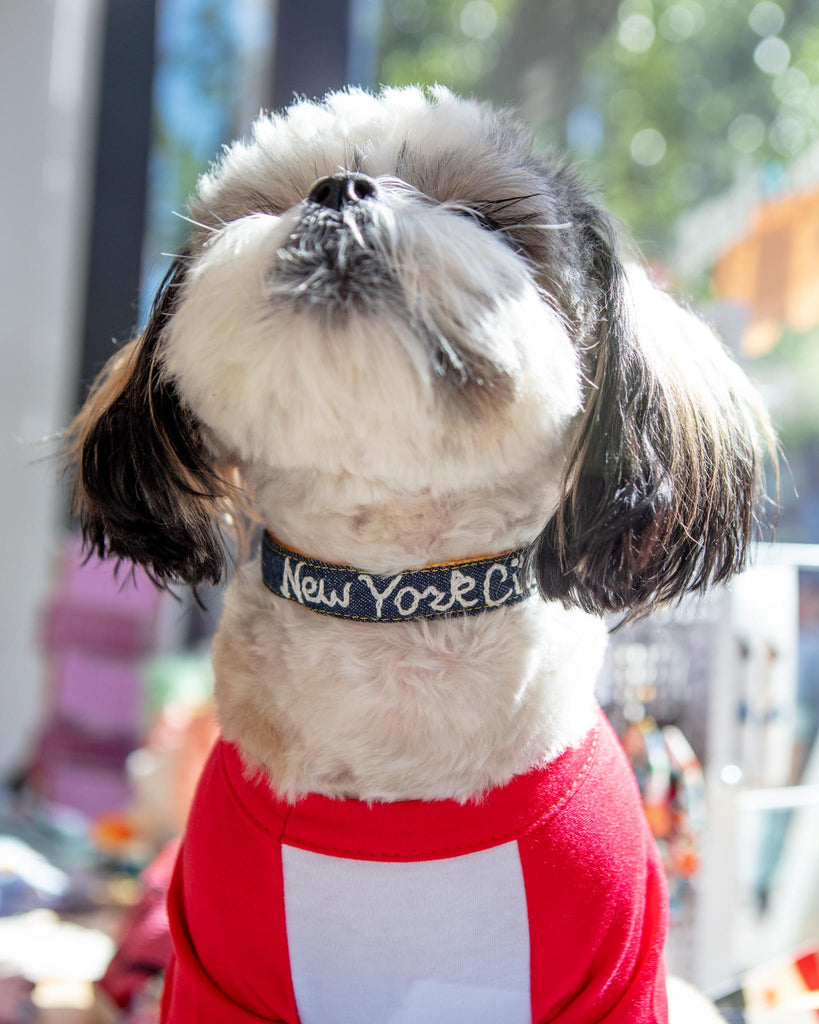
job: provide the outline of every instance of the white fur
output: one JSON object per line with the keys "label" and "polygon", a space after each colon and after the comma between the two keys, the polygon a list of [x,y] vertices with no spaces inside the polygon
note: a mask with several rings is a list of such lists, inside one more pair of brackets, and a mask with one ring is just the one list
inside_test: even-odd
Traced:
{"label": "white fur", "polygon": [[592,686],[602,655],[604,635],[600,625],[590,630],[586,615],[532,601],[520,607],[447,622],[391,624],[387,638],[381,626],[323,617],[268,593],[253,570],[245,572],[231,587],[214,653],[221,724],[226,739],[237,742],[251,762],[271,769],[278,792],[291,799],[309,792],[382,800],[451,798],[465,800],[555,756],[584,737],[594,716]]}
{"label": "white fur", "polygon": [[[476,161],[438,177],[438,200],[458,199],[480,185],[482,150],[497,151],[493,195],[522,187],[503,177],[511,146],[525,152],[530,140],[520,127],[498,136],[498,124],[481,106],[438,89],[429,101],[418,89],[385,90],[377,99],[354,89],[255,123],[251,142],[235,144],[201,182],[194,211],[215,225],[201,242],[167,340],[163,358],[184,399],[241,466],[263,520],[280,540],[300,550],[375,572],[505,550],[533,541],[554,506],[563,459],[561,443],[580,405],[579,360],[564,324],[542,296],[524,260],[475,222],[432,205],[393,178],[402,148],[414,152],[413,167],[429,189],[432,167],[457,145],[476,151]],[[318,617],[268,594],[252,566],[232,585],[216,643],[217,697],[222,728],[252,761],[266,766],[277,788],[291,798],[306,791],[384,799],[474,796],[577,742],[593,723],[593,681],[603,655],[603,630],[597,619],[537,602],[475,618],[386,628]],[[511,383],[508,398],[484,415],[462,415],[442,403],[411,324],[386,307],[375,316],[356,314],[334,323],[278,303],[284,248],[314,179],[348,166],[354,154],[357,166],[384,185],[372,214],[394,258],[404,302],[415,317],[490,358]],[[249,189],[267,197],[283,214],[251,213],[221,225]]]}
{"label": "white fur", "polygon": [[[534,542],[555,507],[570,433],[581,407],[581,358],[557,306],[535,278],[538,269],[510,244],[457,211],[460,203],[485,197],[521,196],[515,209],[549,230],[550,199],[528,158],[530,135],[516,122],[437,88],[430,96],[412,88],[384,90],[377,98],[357,90],[334,94],[319,104],[303,102],[254,124],[251,140],[233,145],[201,181],[191,211],[204,226],[194,237],[188,274],[160,353],[164,368],[219,454],[237,463],[262,521],[280,541],[304,553],[377,573],[510,550]],[[218,709],[223,730],[288,798],[310,791],[372,799],[473,797],[576,743],[593,723],[593,685],[604,646],[602,624],[593,617],[534,599],[512,608],[454,621],[381,625],[334,620],[271,596],[250,565],[231,586],[215,647]],[[357,306],[335,316],[309,299],[323,268],[293,283],[294,247],[313,182],[341,170],[365,173],[377,183],[380,195],[368,205],[372,245],[389,271],[390,297],[375,284]],[[430,337],[486,361],[499,384],[478,383],[479,405],[469,408],[443,389],[421,340]],[[354,224],[339,244],[348,256],[365,245]],[[654,291],[637,276],[633,288]]]}
{"label": "white fur", "polygon": [[[559,754],[582,738],[594,719],[593,687],[605,647],[605,630],[598,619],[534,599],[516,607],[449,621],[380,625],[329,618],[277,598],[265,589],[253,564],[231,585],[214,651],[220,719],[225,736],[238,743],[250,761],[267,766],[279,791],[292,798],[309,791],[371,799],[469,798]],[[404,500],[362,502],[362,488],[353,478],[323,480],[312,474],[280,473],[268,482],[278,535],[289,544],[323,552],[325,557],[385,572],[431,559],[442,560],[452,551],[507,550],[532,539],[539,526],[545,495],[524,475],[492,490]],[[267,503],[264,486],[259,491],[262,508]]]}
{"label": "white fur", "polygon": [[[214,580],[223,566],[213,520],[235,496],[220,474],[237,469],[257,518],[285,545],[314,557],[381,574],[543,545],[543,589],[590,608],[640,610],[737,569],[763,448],[774,441],[755,394],[705,326],[661,294],[640,270],[624,277],[611,227],[566,170],[532,159],[530,135],[515,119],[445,91],[404,88],[372,95],[353,89],[258,119],[247,142],[234,143],[201,180],[190,211],[197,229],[158,300],[147,332],[111,362],[72,429],[73,457],[83,467],[75,495],[91,546],[149,563],[160,579]],[[365,800],[472,799],[578,743],[595,721],[594,685],[606,642],[599,618],[538,599],[464,618],[382,624],[326,617],[269,593],[254,561],[231,584],[214,647],[217,710],[223,733],[287,800],[310,792]],[[671,983],[673,1024],[719,1019],[696,993]],[[314,185],[344,171],[347,206],[322,208]],[[647,525],[631,512],[657,505]],[[133,445],[144,416],[149,443]],[[110,436],[125,415],[129,436]],[[699,555],[715,552],[698,578]]]}
{"label": "white fur", "polygon": [[[321,104],[300,100],[283,113],[260,117],[252,127],[250,141],[232,144],[215,167],[199,183],[196,207],[205,211],[222,205],[226,194],[241,196],[251,190],[274,198],[278,208],[287,208],[303,200],[315,179],[349,167],[355,156],[361,159],[360,169],[373,177],[396,173],[396,159],[403,146],[422,154],[425,164],[432,167],[458,149],[474,153],[475,161],[460,163],[454,171],[465,192],[484,176],[483,155],[502,148],[506,162],[529,152],[531,136],[518,122],[508,123],[503,138],[497,137],[497,118],[488,116],[484,105],[457,97],[441,86],[426,93],[414,87],[384,89],[375,97],[357,88],[331,94]],[[520,188],[520,178],[510,175],[507,183],[513,188]],[[440,199],[464,199],[464,193],[436,196]]]}
{"label": "white fur", "polygon": [[[166,344],[165,363],[186,402],[241,464],[263,519],[279,540],[303,551],[377,572],[513,548],[533,541],[555,503],[562,462],[560,442],[579,406],[578,357],[558,316],[538,290],[523,259],[471,220],[445,213],[388,184],[374,212],[400,259],[399,279],[406,304],[428,322],[458,324],[465,343],[490,357],[513,382],[510,399],[486,416],[458,416],[441,404],[412,327],[386,309],[377,317],[354,315],[332,328],[318,316],[284,311],[274,303],[280,256],[313,178],[345,166],[354,146],[368,174],[392,174],[398,149],[408,138],[430,163],[460,139],[464,145],[490,144],[479,105],[439,91],[432,107],[418,90],[388,90],[378,99],[356,91],[332,96],[326,105],[299,103],[285,116],[258,121],[251,144],[236,144],[199,186],[203,209],[248,186],[293,205],[282,215],[248,215],[212,231],[191,271]],[[594,720],[593,689],[604,646],[602,626],[590,616],[537,602],[464,620],[383,628],[331,620],[274,598],[263,589],[255,565],[231,586],[216,644],[217,694],[222,729],[250,759],[267,767],[278,790],[292,798],[307,791],[372,799],[470,797],[560,753],[586,733]]]}
{"label": "white fur", "polygon": [[276,286],[277,253],[287,238],[296,214],[248,216],[215,233],[190,273],[184,301],[171,326],[164,359],[185,400],[242,462],[265,467],[352,474],[361,479],[413,490],[428,486],[438,493],[487,484],[552,452],[580,403],[577,355],[558,316],[542,299],[524,264],[506,245],[467,219],[446,216],[397,194],[378,202],[373,216],[390,218],[390,234],[402,256],[400,280],[411,305],[428,319],[456,319],[471,348],[489,355],[514,381],[513,401],[497,414],[453,424],[449,410],[437,403],[429,370],[418,361],[419,341],[407,322],[385,310],[376,319],[357,314],[331,327],[318,316],[285,312],[270,300]]}

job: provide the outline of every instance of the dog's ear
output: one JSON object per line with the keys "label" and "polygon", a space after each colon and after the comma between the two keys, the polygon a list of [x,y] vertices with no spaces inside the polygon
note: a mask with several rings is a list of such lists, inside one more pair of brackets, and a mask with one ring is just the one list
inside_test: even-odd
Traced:
{"label": "dog's ear", "polygon": [[767,416],[750,384],[704,323],[655,287],[637,266],[627,272],[618,254],[615,230],[601,214],[586,220],[593,272],[600,295],[596,334],[586,353],[587,397],[567,461],[559,505],[534,546],[533,565],[543,596],[596,613],[626,612],[628,619],[646,613],[656,606],[727,579],[743,567],[755,522],[755,507],[762,493],[765,455],[775,456],[776,446]]}
{"label": "dog's ear", "polygon": [[161,351],[166,330],[178,304],[185,277],[185,257],[179,257],[169,270],[157,294],[145,331],[111,358],[97,379],[82,410],[67,431],[67,468],[74,473],[73,510],[79,517],[85,545],[103,557],[109,555],[144,566],[159,586],[178,581],[193,585],[221,580],[227,559],[220,529],[235,490],[227,467],[218,468],[202,436],[200,424],[180,400],[174,384],[164,372]]}

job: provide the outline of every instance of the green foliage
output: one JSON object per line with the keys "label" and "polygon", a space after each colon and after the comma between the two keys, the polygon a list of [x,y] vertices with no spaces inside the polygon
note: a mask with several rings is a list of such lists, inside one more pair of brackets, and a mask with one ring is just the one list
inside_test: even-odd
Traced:
{"label": "green foliage", "polygon": [[[604,185],[608,204],[630,227],[639,241],[656,254],[665,251],[679,215],[729,186],[738,174],[762,170],[766,182],[775,184],[784,169],[816,139],[819,122],[819,0],[621,0],[610,29],[600,38],[590,40],[575,80],[560,84],[570,95],[566,125],[534,124],[536,138],[563,144],[585,166],[588,176]],[[381,34],[380,80],[393,84],[442,82],[458,92],[496,98],[493,72],[511,41],[513,20],[526,18],[542,33],[549,21],[531,0],[385,0]],[[594,0],[572,0],[588,7]]]}
{"label": "green foliage", "polygon": [[770,182],[815,140],[819,110],[819,5],[815,2],[718,0],[622,0],[613,30],[588,55],[578,99],[602,125],[596,137],[589,133],[585,154],[582,130],[573,141],[596,176],[605,183],[610,204],[642,241],[654,242],[662,250],[680,213],[727,188],[738,173],[762,169]]}
{"label": "green foliage", "polygon": [[[538,141],[566,146],[591,181],[601,184],[609,206],[627,225],[648,256],[665,257],[680,217],[731,186],[737,178],[756,177],[769,194],[783,186],[784,172],[819,139],[819,0],[621,0],[608,23],[596,0],[566,0],[575,5],[581,40],[565,40],[580,50],[579,63],[562,63],[557,83],[561,96],[533,127]],[[440,81],[460,92],[503,100],[498,80],[503,67],[515,66],[514,41],[539,35],[545,44],[530,47],[528,60],[547,64],[561,55],[545,46],[551,20],[558,27],[561,4],[545,10],[541,0],[496,0],[476,6],[461,0],[385,0],[381,42],[381,80],[395,84]],[[819,372],[819,329],[805,334],[787,333],[771,354],[754,361],[753,373],[772,409],[786,449],[814,445],[819,432],[819,403],[815,395]],[[684,283],[699,300],[714,298],[709,273]],[[471,37],[468,9],[493,23],[491,33]],[[518,102],[526,105],[530,123],[539,103],[527,103],[528,84],[518,84]],[[516,82],[527,83],[530,67],[520,66]],[[555,123],[555,111],[568,110],[568,117]]]}
{"label": "green foliage", "polygon": [[772,351],[754,362],[753,371],[764,390],[782,442],[786,451],[811,442],[815,445],[819,432],[819,403],[817,399],[817,382],[819,378],[819,328],[803,333],[788,331]]}
{"label": "green foliage", "polygon": [[379,81],[391,85],[443,83],[462,95],[490,95],[487,86],[511,27],[511,21],[520,4],[519,0],[384,0],[379,49],[382,55]]}

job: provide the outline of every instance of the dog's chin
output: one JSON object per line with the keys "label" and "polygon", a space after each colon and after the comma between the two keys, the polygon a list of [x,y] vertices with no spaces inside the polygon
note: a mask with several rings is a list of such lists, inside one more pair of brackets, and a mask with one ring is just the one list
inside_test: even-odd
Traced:
{"label": "dog's chin", "polygon": [[541,296],[520,260],[492,236],[428,208],[410,218],[374,202],[371,225],[362,213],[352,222],[324,214],[312,217],[303,205],[279,217],[254,214],[216,232],[187,272],[183,293],[167,333],[162,364],[177,393],[203,426],[240,462],[334,474],[342,472],[407,488],[468,489],[533,464],[535,450],[546,460],[579,407],[578,359],[565,325]]}
{"label": "dog's chin", "polygon": [[372,218],[365,203],[338,211],[316,207],[308,207],[277,251],[275,264],[269,282],[269,298],[280,308],[336,321],[352,314],[383,313],[402,304],[401,293],[385,259]]}
{"label": "dog's chin", "polygon": [[[473,411],[508,400],[513,383],[507,368],[493,358],[492,354],[469,348],[440,325],[447,315],[427,310],[424,317],[409,308],[400,270],[396,270],[386,227],[372,216],[367,203],[339,211],[308,207],[277,251],[268,284],[268,296],[275,310],[296,317],[304,316],[313,329],[334,334],[367,320],[366,331],[401,341],[421,377],[432,379],[444,400]],[[479,297],[474,297],[477,309],[480,305]]]}

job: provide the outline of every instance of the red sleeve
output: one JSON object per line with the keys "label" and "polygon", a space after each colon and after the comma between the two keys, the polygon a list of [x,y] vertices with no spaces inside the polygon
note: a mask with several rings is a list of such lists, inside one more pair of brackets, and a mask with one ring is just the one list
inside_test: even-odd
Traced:
{"label": "red sleeve", "polygon": [[180,900],[183,887],[178,865],[169,896],[169,911],[174,943],[174,952],[167,970],[163,992],[160,1019],[163,1024],[246,1024],[276,1021],[283,1023],[281,1018],[262,1017],[229,998],[207,973],[198,959],[186,931]]}
{"label": "red sleeve", "polygon": [[667,894],[663,866],[644,817],[634,778],[618,742],[606,725],[601,725],[599,749],[586,779],[562,808],[519,843],[529,912],[533,1022],[537,1024],[589,1024],[667,1024],[664,953],[667,924]]}
{"label": "red sleeve", "polygon": [[299,1022],[292,986],[285,925],[280,835],[284,824],[273,804],[265,821],[251,816],[238,798],[224,766],[223,743],[215,747],[200,780],[169,891],[167,908],[175,953],[166,977],[161,1016],[162,1024],[248,1024],[260,1022]]}

